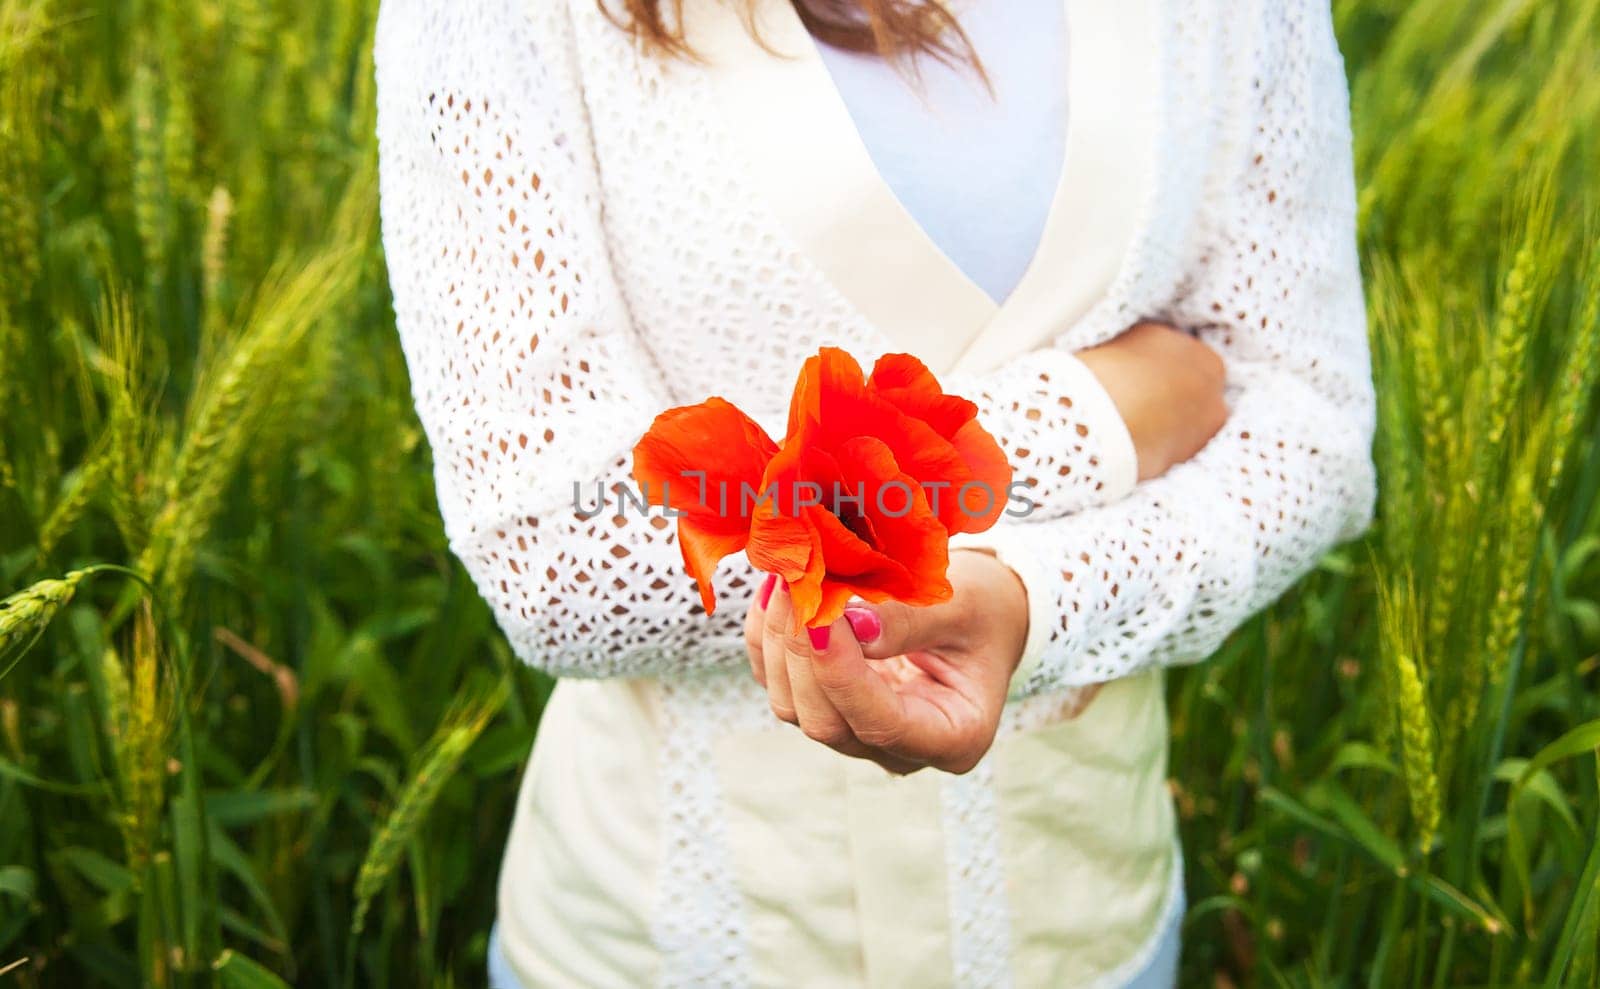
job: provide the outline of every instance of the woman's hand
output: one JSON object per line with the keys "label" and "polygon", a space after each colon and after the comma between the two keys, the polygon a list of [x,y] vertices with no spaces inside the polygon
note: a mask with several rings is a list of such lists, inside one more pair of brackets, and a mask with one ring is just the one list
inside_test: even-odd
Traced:
{"label": "woman's hand", "polygon": [[1164,323],[1140,322],[1104,344],[1076,353],[1108,391],[1130,432],[1137,454],[1140,481],[1164,474],[1171,466],[1189,459],[1203,447],[1220,428],[1229,413],[1224,401],[1225,370],[1219,355],[1199,339]]}
{"label": "woman's hand", "polygon": [[[747,614],[745,634],[753,675],[767,690],[776,717],[799,726],[809,737],[847,755],[871,760],[898,774],[931,766],[958,774],[973,769],[993,743],[1009,686],[1028,632],[1028,600],[1020,578],[991,554],[977,549],[953,550],[948,571],[955,595],[943,605],[916,609],[896,602],[851,607],[830,629],[792,631],[788,591],[770,575]],[[1224,399],[1225,369],[1219,356],[1200,340],[1167,324],[1141,321],[1112,340],[1077,353],[1108,392],[1128,428],[1137,453],[1139,480],[1155,477],[1200,451],[1229,415]]]}
{"label": "woman's hand", "polygon": [[770,575],[747,614],[745,634],[753,674],[766,688],[774,715],[799,727],[811,738],[847,755],[873,760],[892,772],[908,773],[930,766],[959,774],[973,768],[990,748],[1028,630],[1027,597],[1019,577],[990,554],[981,550],[962,549],[951,552],[948,574],[955,591],[950,602],[920,609],[892,602],[850,608],[831,628],[791,632],[790,600],[785,587]]}

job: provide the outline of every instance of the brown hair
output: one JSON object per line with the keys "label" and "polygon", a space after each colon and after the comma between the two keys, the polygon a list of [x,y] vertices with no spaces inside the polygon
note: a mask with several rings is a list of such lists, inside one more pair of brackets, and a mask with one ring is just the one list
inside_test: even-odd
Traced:
{"label": "brown hair", "polygon": [[[925,54],[948,63],[966,62],[984,74],[970,41],[953,15],[935,0],[789,0],[809,33],[821,42],[850,51],[874,53],[908,64],[914,71],[914,57]],[[650,48],[673,55],[691,58],[695,55],[682,32],[682,0],[617,0],[624,11],[619,15],[606,0],[596,1],[611,20]],[[743,0],[749,22],[755,0]]]}

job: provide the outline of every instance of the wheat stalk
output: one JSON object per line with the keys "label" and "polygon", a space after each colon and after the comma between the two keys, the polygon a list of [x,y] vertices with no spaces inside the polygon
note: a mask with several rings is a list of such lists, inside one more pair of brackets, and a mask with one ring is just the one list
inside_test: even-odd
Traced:
{"label": "wheat stalk", "polygon": [[1502,683],[1527,607],[1528,582],[1544,508],[1539,496],[1538,460],[1543,444],[1529,444],[1513,475],[1510,493],[1503,502],[1496,529],[1500,550],[1493,580],[1487,582],[1489,599],[1481,624],[1484,631],[1480,641],[1468,643],[1440,731],[1440,776],[1447,779],[1455,764],[1456,744],[1475,723],[1486,689],[1498,687]]}
{"label": "wheat stalk", "polygon": [[163,76],[163,87],[166,96],[161,139],[161,154],[165,169],[165,185],[178,203],[186,203],[190,199],[194,172],[195,130],[193,110],[184,78],[184,67],[174,58],[168,60]]}
{"label": "wheat stalk", "polygon": [[0,671],[0,680],[5,676],[73,598],[80,583],[87,577],[102,573],[119,574],[136,582],[147,591],[152,589],[142,574],[120,565],[100,563],[74,570],[59,578],[45,578],[15,593],[0,601],[0,663],[7,664]]}
{"label": "wheat stalk", "polygon": [[144,477],[153,440],[153,423],[158,422],[157,401],[146,385],[140,331],[129,292],[116,288],[105,289],[95,316],[103,360],[100,365],[102,387],[108,394],[108,475],[104,489],[109,510],[127,546],[136,551],[145,544],[151,511]]}
{"label": "wheat stalk", "polygon": [[1398,652],[1393,658],[1397,674],[1400,734],[1405,778],[1417,833],[1418,847],[1425,852],[1430,849],[1441,818],[1439,785],[1434,766],[1434,733],[1427,709],[1424,689],[1412,657]]}
{"label": "wheat stalk", "polygon": [[1441,683],[1450,689],[1441,726],[1441,775],[1448,777],[1459,735],[1474,722],[1484,687],[1498,683],[1508,654],[1507,629],[1520,622],[1523,590],[1541,508],[1530,476],[1540,468],[1530,458],[1529,431],[1541,428],[1524,413],[1529,342],[1559,267],[1549,178],[1534,178],[1518,198],[1522,230],[1500,290],[1493,319],[1484,342],[1485,360],[1475,367],[1486,395],[1462,424],[1472,438],[1465,457],[1454,460],[1459,474],[1449,486],[1445,530],[1458,536],[1446,541],[1428,605],[1427,641],[1459,657],[1455,677]]}
{"label": "wheat stalk", "polygon": [[142,60],[135,68],[129,94],[133,131],[131,147],[133,154],[132,172],[134,220],[139,239],[143,248],[151,280],[158,280],[165,261],[168,236],[168,203],[163,168],[156,74],[147,61]]}
{"label": "wheat stalk", "polygon": [[60,578],[44,579],[0,601],[0,678],[4,677],[56,616],[72,599],[81,580],[91,572],[88,568],[73,571]]}
{"label": "wheat stalk", "polygon": [[1392,704],[1396,712],[1401,766],[1419,846],[1425,854],[1431,847],[1442,816],[1440,784],[1436,764],[1436,737],[1421,674],[1419,628],[1415,587],[1410,577],[1399,578],[1385,572],[1379,579],[1380,643],[1389,672],[1387,680],[1392,690]]}
{"label": "wheat stalk", "polygon": [[184,436],[164,489],[165,503],[152,524],[150,541],[140,558],[139,570],[157,575],[164,601],[180,602],[198,544],[209,529],[242,456],[262,423],[287,370],[296,364],[296,350],[332,300],[340,298],[356,271],[352,249],[342,246],[318,256],[291,277],[278,273],[275,286],[268,290],[249,328],[221,359],[221,366],[210,372],[192,404]]}
{"label": "wheat stalk", "polygon": [[93,499],[98,496],[112,471],[118,451],[112,437],[108,435],[98,443],[82,466],[69,477],[64,495],[40,525],[37,542],[40,558],[48,558],[60,540],[76,523]]}
{"label": "wheat stalk", "polygon": [[398,864],[404,848],[414,836],[459,762],[505,700],[507,684],[502,680],[486,693],[457,704],[447,716],[423,753],[417,770],[404,786],[394,806],[372,840],[357,876],[354,893],[356,903],[351,928],[352,938],[361,934],[371,901],[385,885]]}
{"label": "wheat stalk", "polygon": [[168,743],[175,720],[177,702],[162,664],[159,643],[148,601],[141,608],[133,629],[131,653],[127,671],[115,650],[107,650],[102,661],[107,683],[108,727],[119,776],[122,804],[118,817],[127,845],[130,864],[139,875],[147,864],[161,819],[164,802]]}
{"label": "wheat stalk", "polygon": [[1573,335],[1565,349],[1566,360],[1560,372],[1554,401],[1553,426],[1545,459],[1549,466],[1546,497],[1552,497],[1564,474],[1575,445],[1573,440],[1600,378],[1600,247],[1596,247],[1595,237],[1590,235],[1587,260],[1577,281],[1584,294]]}
{"label": "wheat stalk", "polygon": [[222,296],[225,289],[229,251],[229,232],[234,209],[233,199],[226,186],[215,185],[207,204],[205,222],[201,244],[202,303],[204,310],[201,322],[202,328],[209,334],[217,333],[222,321]]}
{"label": "wheat stalk", "polygon": [[[0,268],[6,275],[0,286],[15,291],[17,302],[30,297],[41,274],[39,211],[40,192],[31,185],[41,175],[42,142],[33,124],[42,114],[43,98],[52,73],[43,56],[46,49],[40,43],[49,27],[48,2],[6,4],[0,11],[0,232]],[[7,300],[0,296],[0,310]]]}

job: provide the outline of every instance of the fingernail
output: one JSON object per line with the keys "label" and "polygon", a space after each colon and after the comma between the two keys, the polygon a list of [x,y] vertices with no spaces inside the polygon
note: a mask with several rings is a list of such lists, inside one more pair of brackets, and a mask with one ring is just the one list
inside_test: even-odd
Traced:
{"label": "fingernail", "polygon": [[873,610],[865,608],[845,608],[844,615],[852,629],[858,641],[864,644],[875,641],[881,634],[882,630],[881,623],[877,615]]}
{"label": "fingernail", "polygon": [[819,651],[826,650],[829,642],[830,634],[830,627],[825,626],[818,628],[808,628],[808,634],[814,650]]}
{"label": "fingernail", "polygon": [[759,605],[762,609],[766,609],[776,584],[777,578],[777,574],[768,574],[762,584],[759,593]]}

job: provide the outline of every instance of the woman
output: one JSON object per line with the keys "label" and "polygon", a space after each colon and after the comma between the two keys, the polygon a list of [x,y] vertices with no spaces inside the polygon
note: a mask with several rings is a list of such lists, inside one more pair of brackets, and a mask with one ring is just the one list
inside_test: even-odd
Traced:
{"label": "woman", "polygon": [[[397,315],[451,542],[522,658],[562,677],[545,713],[502,868],[491,968],[503,985],[1163,985],[1174,979],[1182,867],[1165,776],[1164,665],[1195,662],[1371,518],[1373,401],[1357,262],[1346,87],[1327,7],[1312,0],[973,0],[944,9],[904,0],[536,0],[387,0],[377,37],[383,223]],[[715,615],[703,611],[666,518],[593,506],[593,491],[629,483],[630,449],[657,412],[717,393],[778,434],[799,365],[826,344],[868,363],[886,351],[916,354],[951,392],[972,398],[1025,483],[1033,510],[954,545],[951,603],[928,609],[864,605],[813,636],[789,635],[786,591],[736,555],[721,564]]]}

